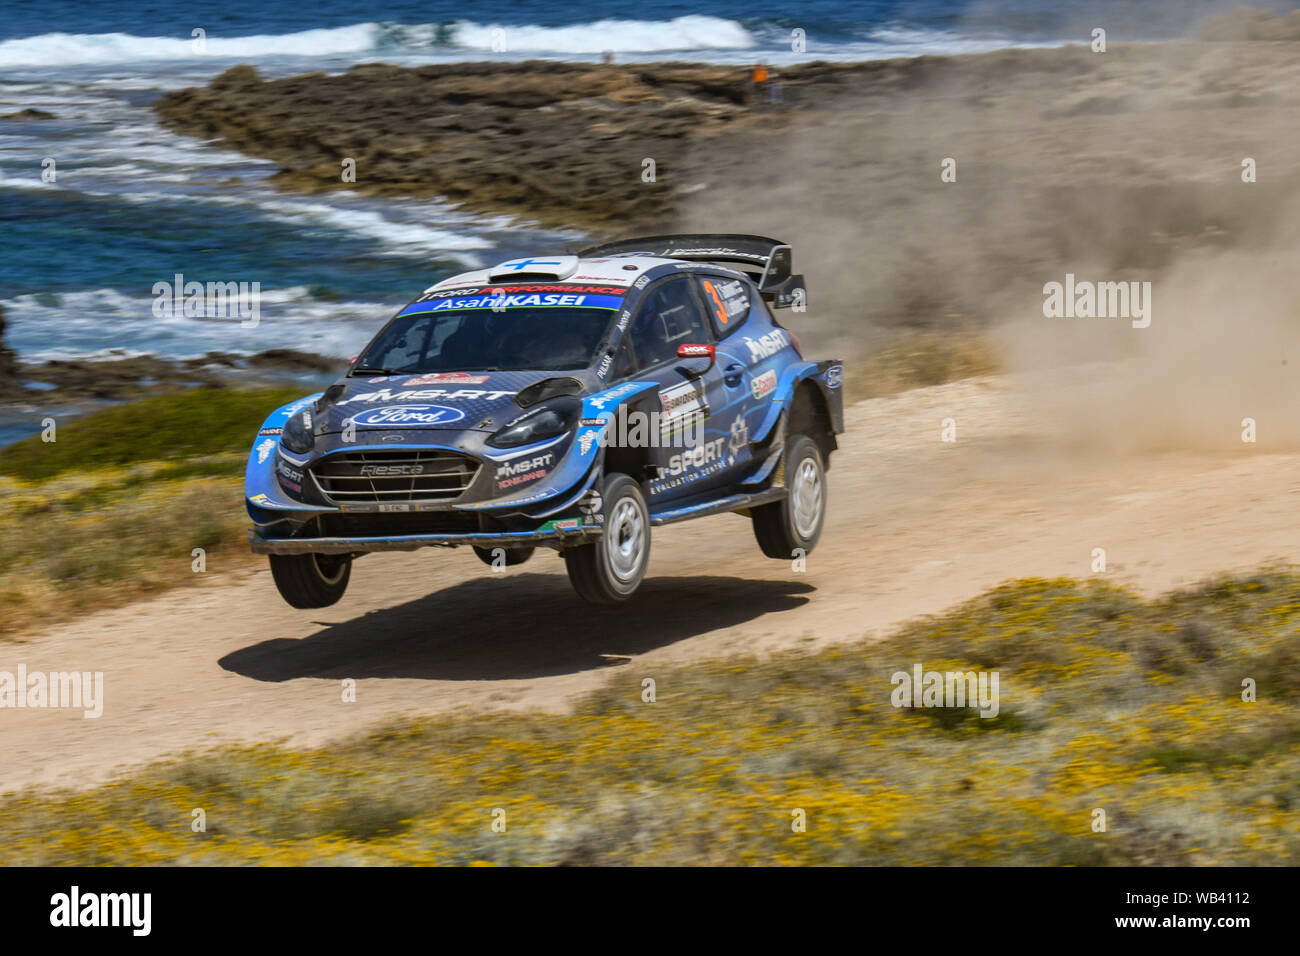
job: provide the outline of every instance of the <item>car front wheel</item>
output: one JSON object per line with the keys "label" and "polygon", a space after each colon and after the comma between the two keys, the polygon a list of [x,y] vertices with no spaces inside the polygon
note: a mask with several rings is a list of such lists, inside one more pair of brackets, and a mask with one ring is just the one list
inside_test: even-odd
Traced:
{"label": "car front wheel", "polygon": [[611,473],[605,480],[601,498],[604,509],[601,538],[591,543],[564,549],[563,554],[571,583],[580,596],[591,603],[610,604],[629,599],[640,585],[647,569],[650,547],[650,522],[648,508],[638,483],[627,475]]}
{"label": "car front wheel", "polygon": [[788,494],[785,499],[753,509],[752,518],[755,536],[764,554],[768,557],[789,560],[806,555],[812,551],[820,536],[824,520],[826,504],[826,476],[817,442],[805,435],[798,435],[788,441],[783,462],[784,482]]}
{"label": "car front wheel", "polygon": [[321,608],[335,604],[343,595],[348,585],[352,560],[352,555],[300,554],[296,555],[270,555],[270,565],[273,578],[282,597],[290,606],[301,609]]}

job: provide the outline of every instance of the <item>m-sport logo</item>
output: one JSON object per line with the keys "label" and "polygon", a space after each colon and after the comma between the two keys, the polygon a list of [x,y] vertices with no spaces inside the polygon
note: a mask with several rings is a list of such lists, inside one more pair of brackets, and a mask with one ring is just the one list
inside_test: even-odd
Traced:
{"label": "m-sport logo", "polygon": [[447,425],[464,419],[464,412],[459,409],[438,405],[406,405],[384,407],[361,412],[352,417],[353,422],[358,425],[383,427]]}

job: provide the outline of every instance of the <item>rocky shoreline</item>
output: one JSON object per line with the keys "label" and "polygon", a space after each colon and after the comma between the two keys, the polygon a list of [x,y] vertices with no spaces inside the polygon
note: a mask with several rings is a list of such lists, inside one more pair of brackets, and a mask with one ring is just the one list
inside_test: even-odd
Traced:
{"label": "rocky shoreline", "polygon": [[51,396],[56,396],[59,405],[88,405],[129,400],[180,388],[275,384],[293,380],[331,376],[341,371],[343,361],[287,349],[274,349],[250,355],[214,352],[196,358],[168,359],[150,355],[35,362],[23,361],[4,345],[5,315],[0,308],[0,407],[20,414],[49,406]]}
{"label": "rocky shoreline", "polygon": [[[381,64],[360,65],[340,75],[315,74],[266,81],[250,66],[232,67],[205,87],[168,92],[153,106],[165,125],[185,134],[218,139],[226,147],[281,163],[273,182],[305,193],[344,187],[371,195],[441,196],[483,212],[512,214],[556,227],[600,228],[628,222],[644,225],[667,222],[689,187],[680,174],[691,149],[712,144],[714,157],[733,150],[737,136],[777,132],[790,126],[790,108],[873,66],[813,64],[782,72],[783,110],[759,108],[747,68],[685,63],[659,63],[628,66],[532,61],[517,63],[470,63],[404,68]],[[355,182],[344,182],[343,163],[355,160]],[[647,158],[655,162],[654,182],[645,174]]]}

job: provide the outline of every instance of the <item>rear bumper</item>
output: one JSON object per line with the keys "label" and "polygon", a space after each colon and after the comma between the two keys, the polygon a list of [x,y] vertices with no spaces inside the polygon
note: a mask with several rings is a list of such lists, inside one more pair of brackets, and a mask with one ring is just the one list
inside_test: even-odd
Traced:
{"label": "rear bumper", "polygon": [[526,532],[422,534],[374,537],[335,537],[265,538],[254,529],[249,532],[249,541],[252,552],[263,554],[298,554],[315,553],[332,554],[389,551],[410,551],[425,547],[452,547],[464,545],[476,545],[481,547],[562,546],[582,544],[600,537],[602,529],[592,526],[580,526],[570,529],[550,529]]}

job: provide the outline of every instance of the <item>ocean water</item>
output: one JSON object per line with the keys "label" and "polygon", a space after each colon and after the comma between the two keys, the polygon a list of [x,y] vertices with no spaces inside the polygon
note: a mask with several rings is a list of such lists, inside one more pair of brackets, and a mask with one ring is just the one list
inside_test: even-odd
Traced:
{"label": "ocean water", "polygon": [[[608,50],[620,61],[671,59],[780,64],[802,59],[850,60],[1086,42],[1092,26],[1104,25],[1112,39],[1161,39],[1187,35],[1199,20],[1232,7],[1229,3],[1188,0],[1062,4],[1051,0],[896,0],[723,3],[713,0],[555,5],[527,0],[496,0],[492,3],[400,0],[370,6],[346,0],[231,0],[191,2],[152,0],[5,2],[0,4],[0,115],[32,107],[56,114],[53,121],[0,121],[0,220],[8,253],[0,258],[0,302],[9,321],[8,344],[27,359],[149,354],[178,357],[290,347],[343,358],[354,354],[380,323],[421,288],[452,273],[577,238],[538,230],[508,218],[471,215],[439,201],[374,200],[339,194],[305,197],[278,192],[267,184],[273,165],[165,131],[155,121],[148,104],[166,90],[202,83],[234,63],[250,62],[269,75],[344,70],[357,63],[379,61],[410,65],[464,60],[545,58],[595,60]],[[177,274],[199,281],[260,281],[263,299],[258,327],[245,329],[239,320],[154,316],[152,286]],[[797,57],[789,48],[792,29],[804,30],[808,52]],[[45,159],[54,159],[58,182],[41,181]],[[196,28],[204,31],[205,49],[199,53],[191,39]],[[1295,7],[1300,0],[1270,0],[1269,7]]]}

